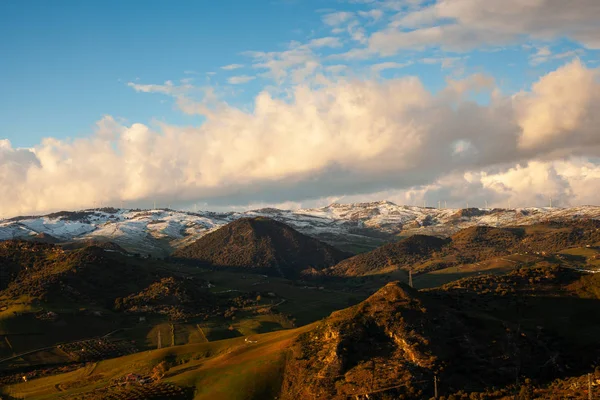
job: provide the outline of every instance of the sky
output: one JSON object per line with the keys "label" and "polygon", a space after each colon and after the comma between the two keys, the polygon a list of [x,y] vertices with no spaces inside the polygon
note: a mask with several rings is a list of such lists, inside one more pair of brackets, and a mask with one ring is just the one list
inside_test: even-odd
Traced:
{"label": "sky", "polygon": [[517,207],[554,205],[563,207],[599,203],[600,157],[600,3],[596,0],[299,0],[142,1],[7,1],[0,2],[0,187],[0,217],[101,206],[151,207],[156,204],[186,209],[237,210],[267,206],[294,208],[323,206],[333,202],[393,201],[398,204],[458,207],[472,206]]}

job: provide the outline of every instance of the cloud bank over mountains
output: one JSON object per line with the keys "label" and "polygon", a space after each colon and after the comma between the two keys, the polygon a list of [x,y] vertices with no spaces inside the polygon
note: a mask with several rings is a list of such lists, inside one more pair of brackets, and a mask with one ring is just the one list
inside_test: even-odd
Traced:
{"label": "cloud bank over mountains", "polygon": [[[427,91],[418,78],[412,77],[382,81],[338,80],[316,89],[301,85],[295,87],[292,101],[278,100],[265,91],[257,96],[253,113],[222,105],[207,115],[207,121],[199,127],[181,127],[162,124],[157,131],[139,123],[124,126],[108,115],[99,121],[94,136],[69,142],[49,139],[32,149],[13,149],[6,140],[0,143],[0,189],[5,194],[0,201],[3,212],[9,215],[61,208],[77,208],[101,203],[119,205],[121,200],[131,204],[155,199],[175,205],[202,199],[211,204],[246,204],[254,202],[304,201],[328,196],[383,194],[404,202],[447,201],[451,204],[486,200],[492,205],[528,205],[539,204],[541,196],[554,196],[556,205],[595,202],[600,176],[600,167],[594,162],[600,154],[600,84],[597,69],[589,68],[575,60],[539,79],[529,91],[507,96],[495,90],[489,78],[475,75],[458,81],[449,81],[445,89],[435,95]],[[490,91],[490,104],[483,105],[470,100],[469,94],[477,89]]]}
{"label": "cloud bank over mountains", "polygon": [[[417,50],[435,46],[440,49],[439,64],[450,69],[461,56],[442,52],[446,49],[458,52],[476,47],[508,44],[525,34],[540,41],[566,37],[590,49],[600,48],[600,1],[580,0],[578,7],[559,0],[441,1],[425,6],[419,1],[363,1],[371,8],[362,12],[325,13],[323,20],[333,36],[291,44],[284,52],[248,52],[258,74],[238,73],[245,64],[228,64],[221,69],[236,72],[228,82],[237,86],[260,79],[270,80],[255,98],[252,107],[236,107],[222,100],[212,87],[196,87],[187,80],[179,84],[168,81],[163,84],[127,83],[134,91],[172,96],[183,113],[202,115],[206,120],[198,126],[123,122],[115,116],[103,116],[91,136],[74,140],[46,139],[32,149],[13,148],[7,140],[0,141],[0,211],[3,216],[107,205],[150,207],[155,200],[161,205],[184,206],[198,201],[211,208],[276,204],[311,206],[341,198],[345,201],[391,200],[401,204],[437,206],[439,201],[453,207],[476,206],[542,206],[552,197],[555,205],[597,204],[600,181],[600,70],[574,57],[553,71],[544,74],[530,87],[515,93],[503,93],[493,77],[483,72],[467,75],[452,70],[442,90],[432,92],[416,75],[381,79],[379,72],[411,65],[379,58],[408,49]],[[366,73],[347,73],[353,69],[344,63],[326,64],[320,50],[324,48],[341,50],[335,60],[373,57]],[[537,50],[533,57],[536,64],[553,56],[549,49]],[[383,23],[381,29],[369,34],[362,28],[364,24]],[[203,93],[200,102],[191,96],[192,91]],[[348,50],[348,41],[357,45]]]}

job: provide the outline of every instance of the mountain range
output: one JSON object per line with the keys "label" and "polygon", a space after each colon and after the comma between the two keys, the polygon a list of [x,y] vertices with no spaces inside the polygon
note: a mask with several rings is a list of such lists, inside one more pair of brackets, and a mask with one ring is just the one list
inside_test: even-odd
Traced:
{"label": "mountain range", "polygon": [[265,216],[284,223],[302,233],[319,239],[346,251],[357,253],[368,251],[399,238],[419,234],[447,237],[465,228],[482,225],[500,227],[519,225],[530,225],[549,220],[600,219],[600,206],[585,206],[570,208],[550,208],[488,209],[473,208],[461,209],[444,209],[396,205],[387,201],[370,203],[340,204],[335,203],[322,208],[289,210],[267,208],[243,212],[192,212],[163,209],[148,210],[103,208],[78,211],[66,211],[39,216],[20,216],[0,221],[0,240],[15,239],[28,239],[46,242],[60,242],[87,243],[111,241],[131,252],[163,257],[171,254],[174,250],[190,244],[205,235],[228,223],[241,218]]}

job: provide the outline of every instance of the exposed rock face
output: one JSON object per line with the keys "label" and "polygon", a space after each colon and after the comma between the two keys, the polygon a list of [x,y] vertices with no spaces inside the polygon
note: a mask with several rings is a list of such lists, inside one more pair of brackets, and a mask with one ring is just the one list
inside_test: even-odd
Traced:
{"label": "exposed rock face", "polygon": [[421,388],[410,381],[425,379],[439,367],[436,356],[432,353],[429,339],[422,333],[424,327],[429,325],[426,306],[412,289],[397,283],[387,285],[366,301],[354,307],[334,313],[313,330],[300,337],[288,366],[284,383],[283,398],[342,398],[378,387],[392,386],[404,382],[403,393],[418,396],[423,393]]}
{"label": "exposed rock face", "polygon": [[389,398],[420,399],[433,397],[433,376],[442,377],[445,388],[482,390],[489,385],[514,383],[515,368],[530,372],[535,369],[539,372],[539,363],[551,357],[552,351],[548,342],[538,336],[537,340],[530,340],[529,332],[516,334],[501,321],[479,315],[464,315],[446,306],[432,295],[418,292],[402,284],[390,283],[359,305],[334,313],[311,330],[299,337],[288,360],[282,390],[282,399],[314,398],[319,399],[345,399],[349,397],[376,392],[384,388]]}

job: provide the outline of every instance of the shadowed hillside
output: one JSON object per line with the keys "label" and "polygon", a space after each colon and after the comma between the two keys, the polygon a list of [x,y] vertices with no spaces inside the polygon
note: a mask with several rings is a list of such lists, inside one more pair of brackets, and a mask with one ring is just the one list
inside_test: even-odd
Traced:
{"label": "shadowed hillside", "polygon": [[568,373],[581,373],[598,360],[599,353],[594,345],[599,330],[591,320],[579,319],[576,325],[564,323],[563,318],[590,312],[599,302],[574,297],[573,283],[584,279],[589,286],[588,278],[572,271],[559,268],[536,268],[516,271],[504,277],[485,276],[467,279],[437,290],[418,292],[402,284],[391,282],[359,305],[334,313],[310,331],[300,335],[293,346],[286,369],[281,399],[311,398],[322,399],[344,399],[350,396],[369,395],[371,399],[426,399],[434,396],[434,380],[438,379],[438,390],[445,394],[455,393],[457,398],[499,399],[522,389],[520,382],[527,382],[533,394],[532,382],[545,385]]}
{"label": "shadowed hillside", "polygon": [[400,269],[407,270],[411,269],[416,273],[423,273],[460,265],[474,263],[517,253],[550,254],[572,247],[592,245],[600,241],[600,221],[592,221],[548,222],[535,225],[504,228],[484,226],[475,226],[463,229],[447,239],[423,235],[415,235],[345,260],[324,271],[324,275],[343,277],[352,277],[368,275],[384,274]]}
{"label": "shadowed hillside", "polygon": [[[13,241],[12,263],[24,268],[17,275],[18,279],[41,268],[58,276],[58,281],[93,294],[102,286],[113,297],[123,283],[86,287],[70,274],[90,279],[87,269],[102,277],[101,269],[131,284],[129,259],[149,282],[137,281],[135,291],[118,299],[115,308],[135,315],[170,315],[169,324],[161,332],[167,343],[172,331],[174,347],[101,362],[93,374],[79,383],[88,366],[72,367],[80,371],[53,376],[56,373],[44,372],[38,379],[23,382],[16,371],[2,378],[21,394],[48,393],[48,399],[85,392],[86,398],[110,398],[123,390],[188,393],[196,398],[233,398],[258,399],[429,399],[434,396],[436,383],[440,399],[512,400],[516,394],[520,399],[551,398],[586,399],[585,376],[600,364],[600,326],[593,317],[599,307],[600,275],[580,271],[577,267],[557,258],[534,257],[538,261],[521,267],[512,267],[504,275],[476,275],[453,281],[435,289],[415,290],[401,283],[389,283],[362,302],[297,330],[285,330],[264,336],[241,320],[254,313],[257,322],[262,308],[285,308],[293,302],[292,288],[302,295],[299,308],[311,307],[311,301],[329,297],[338,299],[343,292],[291,285],[282,290],[282,301],[272,296],[265,288],[244,298],[223,298],[236,313],[204,313],[229,327],[232,334],[236,328],[245,338],[219,340],[215,326],[201,315],[192,321],[193,334],[201,335],[201,342],[182,341],[182,336],[192,334],[177,327],[178,314],[191,314],[211,304],[211,294],[199,289],[203,278],[219,286],[220,297],[239,290],[220,286],[235,279],[255,291],[253,282],[245,282],[250,275],[180,266],[186,270],[203,271],[181,279],[179,274],[165,275],[153,266],[154,262],[95,247],[63,253],[56,246]],[[446,256],[444,251],[503,251],[503,245],[522,246],[524,237],[545,237],[550,231],[546,225],[521,235],[520,230],[470,229],[452,242],[425,236],[404,240],[398,244],[405,252],[385,253],[400,258],[410,251],[417,263],[427,263],[430,258]],[[133,371],[154,376],[152,383],[122,387],[114,384]],[[567,231],[567,242],[590,239],[592,232],[573,236],[571,228],[556,227],[560,238]],[[159,375],[155,356],[168,354]],[[596,254],[592,247],[577,248],[574,254]],[[57,286],[44,287],[47,294],[55,293]],[[220,280],[213,280],[214,274],[225,274]],[[158,325],[150,336],[157,338]],[[260,277],[264,282],[280,280]],[[56,392],[57,383],[65,392]]]}
{"label": "shadowed hillside", "polygon": [[135,258],[122,254],[117,246],[106,242],[103,247],[91,246],[71,251],[65,251],[56,245],[22,241],[8,241],[0,243],[0,273],[3,278],[0,294],[1,299],[16,299],[22,296],[27,296],[43,302],[96,305],[110,309],[114,308],[116,299],[120,300],[118,305],[121,310],[140,305],[139,301],[143,301],[146,308],[159,305],[168,306],[207,302],[209,297],[200,280],[189,281],[170,275],[148,263],[136,262]]}
{"label": "shadowed hillside", "polygon": [[427,259],[435,252],[441,249],[447,244],[447,240],[431,236],[421,235],[416,235],[401,240],[395,243],[391,243],[378,248],[368,253],[363,253],[343,261],[326,271],[327,275],[346,276],[359,276],[364,275],[382,270],[392,266],[400,266],[409,265]]}
{"label": "shadowed hillside", "polygon": [[205,266],[226,267],[268,274],[274,276],[289,277],[296,277],[305,271],[318,271],[336,264],[349,255],[318,240],[302,234],[287,225],[268,218],[259,217],[257,218],[243,218],[230,223],[223,227],[206,235],[187,247],[177,250],[172,256],[176,258],[193,261]]}

